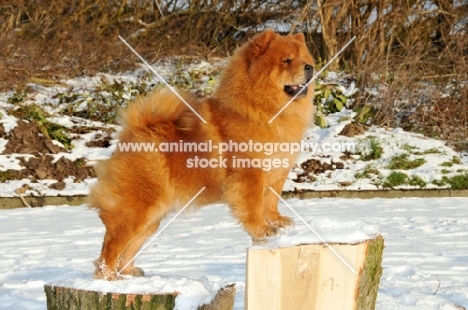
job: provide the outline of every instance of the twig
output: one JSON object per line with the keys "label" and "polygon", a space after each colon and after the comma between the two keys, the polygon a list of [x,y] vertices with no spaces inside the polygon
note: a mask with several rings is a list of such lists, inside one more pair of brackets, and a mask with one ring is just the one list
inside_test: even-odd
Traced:
{"label": "twig", "polygon": [[435,294],[437,293],[439,289],[441,284],[440,280],[438,276],[436,276],[438,280],[438,286],[436,290],[433,294],[433,295],[437,295]]}
{"label": "twig", "polygon": [[24,199],[23,195],[18,195],[26,208],[31,208],[31,205],[25,200],[27,199]]}
{"label": "twig", "polygon": [[426,79],[443,78],[456,76],[459,74],[455,73],[452,73],[452,74],[430,75],[422,76],[422,79]]}
{"label": "twig", "polygon": [[21,187],[16,189],[15,192],[21,200],[25,207],[31,208],[31,205],[29,205],[25,198],[24,198],[22,194],[23,194],[28,190],[28,186],[26,184]]}
{"label": "twig", "polygon": [[21,195],[23,194],[18,194],[18,196],[21,200],[25,207],[30,208],[31,208],[31,205],[29,205],[25,198]]}
{"label": "twig", "polygon": [[307,3],[304,7],[301,13],[297,19],[295,20],[294,21],[291,27],[289,34],[291,34],[293,33],[295,29],[298,24],[303,22],[304,18],[306,17],[311,4],[309,3]]}
{"label": "twig", "polygon": [[154,0],[154,4],[156,5],[158,10],[162,17],[164,17],[164,15],[160,5],[158,2],[158,0]]}

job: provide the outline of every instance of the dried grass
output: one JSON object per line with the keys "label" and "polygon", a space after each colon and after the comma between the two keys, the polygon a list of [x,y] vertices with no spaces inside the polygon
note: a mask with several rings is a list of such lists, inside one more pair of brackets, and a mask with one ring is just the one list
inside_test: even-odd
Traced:
{"label": "dried grass", "polygon": [[[319,0],[315,2],[271,0],[253,1],[185,1],[137,0],[124,1],[84,0],[26,0],[10,1],[0,0],[0,90],[8,90],[26,84],[34,78],[57,79],[103,71],[121,71],[136,66],[136,60],[116,37],[120,35],[127,39],[150,63],[166,56],[187,55],[203,58],[217,55],[226,56],[255,32],[279,21],[295,32],[304,32],[315,57],[325,62],[354,35],[358,38],[331,67],[349,70],[360,77],[360,88],[370,87],[377,82],[371,75],[378,75],[381,83],[388,88],[378,100],[377,115],[372,121],[380,125],[400,126],[450,140],[466,147],[467,131],[468,90],[466,85],[468,68],[468,3],[450,0],[416,0],[409,2],[405,0]],[[374,102],[375,98],[363,96],[356,103],[357,107]],[[441,97],[449,85],[454,91],[447,97]],[[408,106],[418,103],[413,111]]]}

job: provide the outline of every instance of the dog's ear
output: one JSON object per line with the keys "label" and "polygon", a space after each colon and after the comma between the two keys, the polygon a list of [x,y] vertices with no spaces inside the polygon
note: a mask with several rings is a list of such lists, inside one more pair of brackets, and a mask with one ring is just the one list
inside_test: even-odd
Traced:
{"label": "dog's ear", "polygon": [[298,33],[293,36],[294,38],[295,39],[301,42],[301,43],[305,43],[305,37],[303,33]]}
{"label": "dog's ear", "polygon": [[276,34],[273,30],[269,29],[257,35],[251,40],[250,45],[250,56],[254,58],[257,57],[262,54],[271,42],[275,39],[276,35]]}

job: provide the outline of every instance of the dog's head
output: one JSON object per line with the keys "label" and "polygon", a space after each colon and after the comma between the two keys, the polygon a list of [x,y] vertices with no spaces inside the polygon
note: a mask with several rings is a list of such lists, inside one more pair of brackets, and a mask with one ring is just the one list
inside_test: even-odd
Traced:
{"label": "dog's head", "polygon": [[253,38],[250,42],[248,48],[250,66],[249,70],[252,78],[261,80],[267,84],[276,84],[276,91],[282,91],[286,97],[298,96],[295,98],[302,98],[306,96],[310,87],[305,87],[308,82],[312,79],[314,69],[312,56],[311,56],[305,43],[305,36],[301,33],[293,35],[281,36],[275,33],[271,30],[267,30]]}

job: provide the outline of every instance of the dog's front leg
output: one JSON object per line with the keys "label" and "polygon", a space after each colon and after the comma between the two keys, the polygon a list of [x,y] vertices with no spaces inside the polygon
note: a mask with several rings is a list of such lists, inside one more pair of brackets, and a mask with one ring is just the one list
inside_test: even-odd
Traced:
{"label": "dog's front leg", "polygon": [[264,200],[265,208],[265,212],[264,216],[266,220],[271,226],[279,228],[289,226],[294,224],[293,220],[289,217],[281,215],[278,210],[278,201],[279,199],[277,195],[281,195],[282,190],[286,179],[287,173],[285,173],[283,177],[272,185],[271,188],[267,187],[265,191],[265,196]]}
{"label": "dog's front leg", "polygon": [[251,168],[249,169],[241,169],[230,172],[226,180],[224,197],[230,206],[233,214],[243,225],[245,230],[251,235],[254,240],[261,240],[277,234],[277,228],[269,224],[265,218],[265,206],[264,202],[265,180],[264,181],[265,174],[263,170]]}

